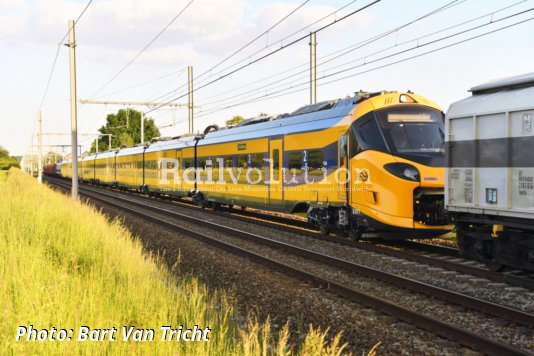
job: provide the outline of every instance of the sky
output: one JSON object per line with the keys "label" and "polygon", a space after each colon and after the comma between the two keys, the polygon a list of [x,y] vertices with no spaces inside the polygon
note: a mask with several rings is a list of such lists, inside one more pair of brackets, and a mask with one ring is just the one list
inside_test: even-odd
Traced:
{"label": "sky", "polygon": [[[534,0],[507,0],[495,1],[473,0],[380,0],[311,0],[281,1],[249,0],[195,0],[188,6],[191,0],[93,0],[76,25],[77,99],[118,101],[169,102],[187,103],[187,67],[192,65],[194,78],[195,132],[211,124],[221,125],[235,115],[252,118],[260,113],[276,114],[291,112],[309,103],[309,33],[333,23],[317,33],[317,101],[342,98],[357,91],[401,91],[410,90],[436,101],[445,112],[451,103],[470,95],[468,88],[493,79],[533,72],[534,44]],[[31,149],[32,136],[36,144],[38,111],[42,111],[43,133],[70,133],[70,109],[69,50],[65,45],[69,19],[77,19],[89,0],[0,0],[0,103],[2,109],[0,143],[14,155],[22,155]],[[78,133],[94,135],[105,122],[106,115],[128,107],[147,112],[147,116],[154,119],[163,136],[177,136],[188,131],[186,108],[78,104]],[[71,137],[58,135],[43,135],[44,145],[69,145]],[[79,141],[86,151],[91,142],[90,136],[80,136]],[[368,7],[348,17],[343,17],[368,5]],[[52,72],[56,51],[58,56]]]}

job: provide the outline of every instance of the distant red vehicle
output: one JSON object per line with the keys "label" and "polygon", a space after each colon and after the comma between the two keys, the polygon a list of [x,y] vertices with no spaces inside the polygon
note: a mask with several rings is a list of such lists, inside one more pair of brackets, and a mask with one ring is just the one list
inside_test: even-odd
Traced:
{"label": "distant red vehicle", "polygon": [[58,175],[57,166],[57,164],[55,163],[48,163],[50,164],[46,164],[43,166],[43,170],[44,174],[49,175]]}

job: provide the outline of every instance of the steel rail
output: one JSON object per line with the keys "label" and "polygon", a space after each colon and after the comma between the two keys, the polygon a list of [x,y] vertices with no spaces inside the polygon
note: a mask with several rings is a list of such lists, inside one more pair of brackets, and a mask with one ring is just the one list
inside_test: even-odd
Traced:
{"label": "steel rail", "polygon": [[[221,211],[205,210],[200,208],[188,201],[180,201],[165,199],[161,199],[160,202],[174,206],[178,206],[194,210],[202,211],[209,214],[247,222],[253,222],[254,224],[302,235],[320,240],[360,249],[371,252],[389,256],[399,258],[418,263],[446,269],[460,273],[472,275],[479,278],[484,278],[494,282],[510,284],[508,285],[534,290],[534,279],[521,277],[510,274],[491,271],[473,266],[442,259],[429,257],[409,251],[403,250],[397,250],[387,246],[382,246],[366,241],[356,241],[329,235],[325,235],[298,227],[291,226],[292,219],[274,216],[274,223],[267,220],[255,220],[256,218],[261,219],[270,219],[271,215],[248,211],[241,211],[234,209],[225,209],[231,214],[227,214]],[[407,242],[400,242],[410,248],[415,246],[415,249],[424,249],[421,245],[426,245],[431,247],[429,252],[453,256],[455,253],[438,246],[406,241]],[[141,199],[153,201],[147,196],[135,194]],[[54,178],[62,181],[65,179],[59,178]]]}
{"label": "steel rail", "polygon": [[310,259],[337,267],[373,278],[378,279],[397,286],[421,293],[488,314],[534,328],[534,315],[490,302],[447,290],[442,288],[420,282],[415,280],[381,271],[377,269],[365,266],[352,262],[330,256],[282,242],[256,234],[237,229],[229,226],[220,224],[151,205],[150,206],[138,201],[102,192],[89,191],[98,194],[159,213],[170,217],[175,218],[231,235],[259,243]]}

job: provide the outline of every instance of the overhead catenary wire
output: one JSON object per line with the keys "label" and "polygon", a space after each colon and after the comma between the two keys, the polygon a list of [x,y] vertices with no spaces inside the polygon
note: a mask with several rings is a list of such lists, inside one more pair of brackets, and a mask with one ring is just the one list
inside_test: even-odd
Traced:
{"label": "overhead catenary wire", "polygon": [[224,63],[248,47],[267,34],[284,21],[288,18],[295,13],[311,0],[306,0],[303,2],[290,12],[262,33],[226,57],[204,72],[197,76],[197,79],[202,77]]}
{"label": "overhead catenary wire", "polygon": [[[357,1],[359,0],[353,0],[348,3],[344,5],[336,10],[324,16],[310,24],[296,31],[291,34],[286,36],[280,40],[275,41],[269,45],[257,51],[251,55],[246,58],[248,59],[241,60],[221,70],[215,74],[211,74],[213,67],[204,72],[200,75],[196,77],[196,85],[201,85],[206,82],[206,80],[216,75],[220,75],[226,70],[234,67],[240,63],[244,61],[248,61],[250,65],[250,58],[263,51],[277,44],[283,43],[283,41],[293,36],[318,23],[327,18],[336,14]],[[188,85],[184,84],[176,89],[163,95],[158,97],[158,101],[166,100],[163,99],[184,88]],[[210,73],[210,75],[205,78],[198,81],[200,77]],[[453,0],[454,2],[459,0]],[[306,35],[304,38],[308,37]]]}
{"label": "overhead catenary wire", "polygon": [[[370,69],[318,84],[318,86],[323,86],[360,75],[384,68],[424,56],[442,50],[461,44],[504,30],[530,21],[534,20],[534,16],[533,17],[508,25],[477,35],[437,48],[409,57],[375,67]],[[201,113],[197,115],[197,118],[202,117],[234,107],[266,100],[301,92],[307,90],[307,88],[297,89],[294,88],[309,84],[307,83],[302,83],[295,86],[282,90],[260,96],[253,99],[230,105],[212,110],[203,114]],[[333,74],[320,77],[316,80],[323,80],[329,77],[354,69],[352,68]],[[372,61],[375,62],[390,56],[392,55]],[[362,65],[367,65],[373,62],[369,62]],[[296,90],[287,92],[292,89]],[[404,53],[405,51],[400,51]]]}
{"label": "overhead catenary wire", "polygon": [[177,20],[190,6],[195,0],[190,0],[187,5],[180,10],[177,15],[174,16],[169,23],[152,38],[137,54],[110,79],[106,83],[90,96],[90,98],[94,98],[96,95],[110,84],[122,73],[143,53]]}
{"label": "overhead catenary wire", "polygon": [[109,93],[101,95],[95,98],[96,99],[104,98],[105,97],[122,92],[146,85],[160,80],[174,75],[179,75],[183,73],[187,69],[182,69],[180,70],[171,72],[146,81],[129,86]]}
{"label": "overhead catenary wire", "polygon": [[[277,53],[286,48],[296,44],[303,40],[308,38],[308,35],[305,35],[287,44],[260,57],[221,76],[202,85],[197,87],[194,91],[195,92],[206,87],[227,77],[256,63]],[[382,1],[383,0],[375,0],[370,3],[350,13],[323,26],[314,32],[318,32],[326,29],[333,25],[350,17]],[[155,111],[162,107],[164,105],[159,105],[146,112],[149,113]],[[167,103],[177,100],[186,96],[187,92],[186,94],[179,96],[168,101]]]}
{"label": "overhead catenary wire", "polygon": [[[38,120],[39,114],[42,110],[44,104],[46,100],[47,96],[58,59],[60,50],[64,40],[66,39],[69,34],[70,30],[65,33],[65,35],[57,42],[57,47],[52,64],[48,77],[46,86],[37,111],[37,116],[33,126],[32,135],[34,137],[35,133]],[[74,22],[74,25],[76,25],[85,13],[86,11],[93,1],[94,0],[89,0]]]}
{"label": "overhead catenary wire", "polygon": [[[400,46],[413,42],[418,42],[422,39],[450,30],[492,15],[491,21],[487,25],[492,23],[494,15],[526,1],[527,0],[523,0],[519,2],[474,18],[433,32],[422,36],[398,43],[358,58],[323,70],[323,72],[342,67],[349,64],[359,61]],[[307,74],[294,79],[292,79],[300,74],[307,73],[309,69],[306,69],[287,76],[282,80],[277,80],[256,88],[218,100],[212,101],[210,103],[202,104],[203,107],[227,101],[237,97],[249,94],[258,94],[258,91],[268,88],[273,89],[286,86],[289,78],[292,81],[297,81],[307,79]],[[341,54],[335,57],[319,63],[316,67],[321,67],[335,59],[340,58]],[[327,55],[322,58],[328,58],[331,55]],[[211,98],[219,96],[217,95],[212,95]],[[292,68],[297,69],[303,65]],[[232,92],[227,90],[225,93]],[[515,15],[523,14],[521,12]],[[336,51],[332,53],[340,53]],[[348,51],[345,55],[352,51]],[[477,26],[472,29],[478,28]],[[426,16],[420,18],[426,18]],[[345,48],[351,48],[351,46]],[[246,87],[246,85],[240,87]]]}
{"label": "overhead catenary wire", "polygon": [[[351,1],[350,3],[323,17],[317,20],[311,24],[286,36],[279,40],[274,43],[282,43],[286,40],[310,27],[335,14],[343,9],[356,1]],[[468,0],[458,1],[460,0],[453,0],[448,3],[419,18],[412,21],[414,23],[435,14],[453,7]],[[407,23],[385,32],[374,37],[361,42],[365,45],[367,44],[366,42],[370,43],[379,39],[387,36],[407,26],[411,25],[411,23]],[[221,71],[223,71],[231,68],[246,60],[246,59],[229,66]],[[253,57],[265,49],[261,49],[249,56]]]}
{"label": "overhead catenary wire", "polygon": [[[454,3],[458,4],[457,0],[448,3],[417,18],[394,28],[356,43],[358,49],[362,48],[397,31],[415,23],[452,7]],[[242,85],[237,88],[226,90],[223,93],[211,95],[210,98],[218,97],[229,93],[269,79],[277,77],[300,68],[309,66],[309,63],[304,63],[291,68],[259,80],[254,81],[250,83]],[[280,84],[281,80],[276,80],[262,86],[221,99],[212,102],[208,105],[219,102],[223,102],[232,98],[256,92],[274,85],[278,87],[286,84]],[[348,52],[318,63],[316,67],[320,67],[325,64],[350,53],[350,50]],[[309,69],[307,68],[296,73],[284,77],[281,81],[286,81],[300,74],[308,73]],[[319,58],[319,60],[330,57],[342,51],[338,50]],[[352,45],[345,48],[351,48],[356,45]],[[304,78],[300,77],[297,80]],[[465,0],[460,3],[466,2]],[[494,11],[495,14],[498,11]],[[522,2],[527,0],[522,0]]]}
{"label": "overhead catenary wire", "polygon": [[[264,36],[306,4],[309,0],[301,4],[296,8],[289,13],[285,15],[282,19],[278,21],[267,30],[253,39],[236,51],[219,62],[215,65],[198,75],[195,79],[196,85],[201,84],[205,81],[200,79],[210,73],[206,78],[210,78],[216,74],[210,74],[216,67],[217,67],[246,48],[259,39]],[[188,86],[188,84],[184,84],[170,92],[168,92],[155,99],[161,102],[166,97],[181,90]],[[319,20],[314,22],[312,25],[320,21],[327,17],[332,15],[338,12],[358,0],[352,0],[347,4],[326,16],[323,17]],[[276,41],[260,50],[262,51],[273,46],[280,41]],[[311,25],[308,25],[306,28],[310,27]],[[300,32],[304,29],[302,29],[297,32]],[[232,67],[236,64],[234,64],[229,67]],[[221,71],[227,70],[226,68]],[[239,63],[243,61],[237,62]]]}
{"label": "overhead catenary wire", "polygon": [[[47,94],[50,86],[51,81],[55,68],[59,54],[61,46],[63,42],[67,37],[69,33],[69,31],[67,31],[67,32],[57,44],[57,48],[52,65],[48,78],[44,93],[41,100],[38,111],[40,111],[46,99]],[[74,23],[76,25],[77,23],[81,18],[82,17],[93,0],[89,0],[88,2],[82,11],[77,18]]]}
{"label": "overhead catenary wire", "polygon": [[[244,61],[247,61],[254,56],[268,48],[272,47],[277,44],[282,43],[287,39],[295,35],[296,34],[301,32],[322,21],[327,18],[334,15],[359,0],[353,0],[348,3],[344,5],[336,10],[324,16],[310,24],[296,31],[291,34],[286,36],[280,40],[274,41],[270,44],[248,56],[247,58],[239,61],[227,67],[222,69],[215,74],[211,74],[208,78],[212,76],[217,74],[219,75],[223,72],[235,66]],[[205,71],[197,77],[197,80],[207,74],[212,72],[218,65]],[[202,79],[199,83],[198,81],[197,84],[202,84]],[[271,28],[269,31],[273,29]],[[268,31],[264,32],[267,33]]]}

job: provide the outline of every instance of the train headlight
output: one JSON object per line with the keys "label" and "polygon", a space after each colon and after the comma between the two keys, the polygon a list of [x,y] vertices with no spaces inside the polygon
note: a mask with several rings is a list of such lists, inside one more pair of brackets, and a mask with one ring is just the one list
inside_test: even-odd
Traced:
{"label": "train headlight", "polygon": [[419,182],[420,180],[420,173],[417,168],[410,164],[404,163],[389,163],[383,166],[388,172],[400,178],[412,181]]}

